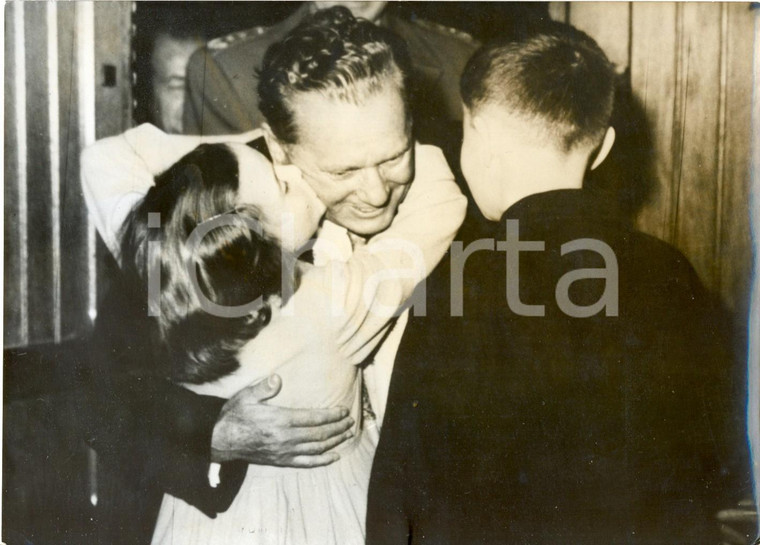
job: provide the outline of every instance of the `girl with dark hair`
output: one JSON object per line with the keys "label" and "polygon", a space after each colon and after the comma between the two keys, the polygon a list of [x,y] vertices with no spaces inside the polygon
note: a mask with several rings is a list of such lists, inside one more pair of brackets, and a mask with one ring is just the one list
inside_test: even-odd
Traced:
{"label": "girl with dark hair", "polygon": [[[337,447],[341,459],[328,466],[305,469],[250,465],[243,486],[228,510],[212,519],[179,498],[165,494],[152,543],[289,543],[363,544],[367,489],[378,433],[373,420],[361,422],[361,363],[380,344],[393,313],[403,306],[416,286],[441,259],[464,216],[465,203],[439,150],[426,146],[417,147],[417,161],[426,165],[426,175],[413,182],[390,227],[339,259],[340,248],[323,242],[324,252],[333,258],[316,267],[295,258],[317,228],[326,209],[296,170],[275,170],[263,155],[242,144],[204,144],[187,152],[193,139],[166,135],[149,126],[142,126],[97,144],[85,153],[84,189],[99,228],[110,247],[115,245],[108,225],[122,225],[119,258],[122,266],[155,317],[160,335],[172,354],[171,377],[195,393],[227,398],[254,382],[277,372],[283,385],[275,403],[288,407],[349,407],[355,422],[351,439]],[[447,225],[430,224],[429,218],[443,216]],[[341,228],[324,221],[322,231]],[[105,203],[93,207],[93,197]],[[168,161],[180,159],[166,170]]]}
{"label": "girl with dark hair", "polygon": [[[266,217],[257,206],[239,203],[239,193],[245,193],[247,171],[241,178],[239,164],[250,156],[248,164],[253,164],[255,174],[250,183],[260,186],[264,195],[265,181],[273,178],[268,163],[257,152],[239,144],[202,144],[182,158],[165,172],[156,177],[156,183],[130,213],[124,225],[121,246],[121,265],[129,284],[153,310],[162,340],[168,345],[172,358],[171,377],[173,381],[197,384],[217,380],[238,368],[237,352],[270,321],[273,304],[281,304],[284,280],[291,283],[284,290],[292,294],[295,278],[295,259],[292,253],[282,249],[278,240],[263,229]],[[251,308],[232,317],[223,310],[247,304]],[[189,243],[194,232],[203,232],[192,247]],[[303,197],[293,190],[289,195],[290,202]],[[149,288],[152,270],[157,291]]]}

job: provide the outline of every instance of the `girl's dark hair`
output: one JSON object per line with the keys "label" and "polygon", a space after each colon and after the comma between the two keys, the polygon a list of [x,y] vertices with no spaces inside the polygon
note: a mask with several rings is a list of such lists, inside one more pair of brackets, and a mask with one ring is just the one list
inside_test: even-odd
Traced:
{"label": "girl's dark hair", "polygon": [[[293,271],[291,255],[284,255],[278,242],[253,227],[260,225],[261,213],[252,206],[237,206],[239,168],[237,158],[227,146],[222,144],[204,144],[186,155],[155,180],[155,184],[129,214],[122,232],[121,261],[129,286],[148,301],[148,308],[158,310],[156,320],[161,339],[166,343],[172,356],[170,377],[177,382],[202,383],[217,379],[239,368],[237,354],[244,344],[258,334],[271,318],[272,296],[282,296],[282,280],[290,277]],[[261,304],[243,317],[227,317],[208,312],[203,301],[226,307],[243,305],[260,299]],[[215,222],[192,251],[187,243],[191,233],[203,222]],[[160,271],[160,286],[156,302],[149,299],[150,276]]]}

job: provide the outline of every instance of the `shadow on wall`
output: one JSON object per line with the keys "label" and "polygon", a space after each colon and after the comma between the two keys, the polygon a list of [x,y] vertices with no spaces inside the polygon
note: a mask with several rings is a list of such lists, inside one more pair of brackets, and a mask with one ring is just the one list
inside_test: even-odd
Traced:
{"label": "shadow on wall", "polygon": [[617,208],[619,213],[629,224],[633,224],[642,208],[657,196],[656,191],[657,186],[654,167],[654,151],[650,126],[643,108],[633,93],[631,86],[630,70],[626,70],[620,77],[617,86],[612,120],[612,124],[616,132],[616,141],[607,159],[596,169],[589,174],[585,181],[585,187],[591,190],[605,195],[611,205]]}

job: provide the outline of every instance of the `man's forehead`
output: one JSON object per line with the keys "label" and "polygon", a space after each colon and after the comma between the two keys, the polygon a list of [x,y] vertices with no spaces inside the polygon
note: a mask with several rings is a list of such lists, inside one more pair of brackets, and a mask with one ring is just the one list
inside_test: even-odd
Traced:
{"label": "man's forehead", "polygon": [[395,159],[405,154],[413,144],[412,137],[410,131],[399,131],[374,134],[371,126],[365,131],[364,140],[357,140],[355,145],[343,145],[349,139],[331,138],[316,142],[309,140],[303,140],[295,145],[310,155],[315,166],[326,172],[339,172],[356,170],[378,165]]}
{"label": "man's forehead", "polygon": [[411,144],[411,125],[408,121],[406,108],[399,89],[392,84],[366,97],[358,103],[342,101],[318,92],[300,93],[293,102],[298,138],[294,147],[311,154],[315,163],[323,170],[347,170],[387,161],[405,152]]}
{"label": "man's forehead", "polygon": [[406,94],[403,81],[403,76],[399,68],[391,61],[390,66],[377,73],[359,75],[347,70],[345,74],[338,73],[333,75],[316,88],[308,88],[304,90],[290,89],[287,93],[290,103],[310,101],[315,102],[325,102],[339,105],[343,103],[354,104],[362,104],[376,95],[385,93],[394,94],[403,102]]}
{"label": "man's forehead", "polygon": [[349,113],[352,109],[365,108],[380,97],[386,99],[389,107],[391,103],[406,106],[406,92],[399,78],[392,74],[388,74],[383,76],[367,78],[356,81],[342,81],[339,85],[327,86],[323,89],[313,89],[302,91],[292,91],[288,93],[288,103],[293,110],[296,123],[302,124],[305,110],[311,118],[316,113],[322,113],[327,117],[334,116],[340,113]]}

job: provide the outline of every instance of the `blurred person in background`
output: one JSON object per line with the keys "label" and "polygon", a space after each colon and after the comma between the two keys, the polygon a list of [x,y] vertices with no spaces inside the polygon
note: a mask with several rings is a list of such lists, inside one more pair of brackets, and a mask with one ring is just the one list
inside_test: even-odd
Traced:
{"label": "blurred person in background", "polygon": [[194,33],[185,36],[172,34],[172,30],[168,29],[156,35],[152,54],[150,59],[152,100],[150,111],[152,123],[169,134],[181,134],[183,130],[182,118],[186,88],[186,68],[191,55],[205,42],[200,34]]}

